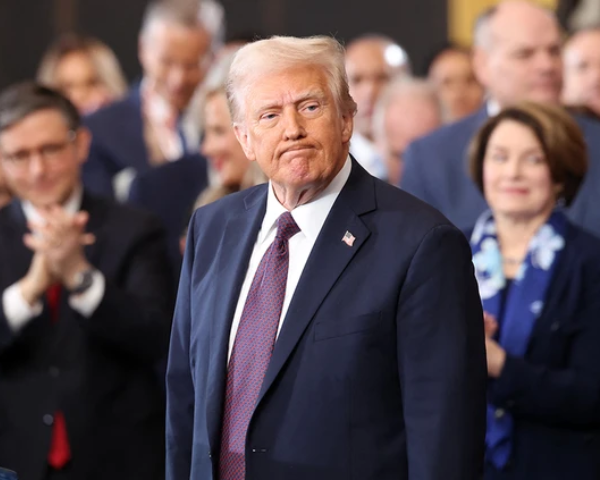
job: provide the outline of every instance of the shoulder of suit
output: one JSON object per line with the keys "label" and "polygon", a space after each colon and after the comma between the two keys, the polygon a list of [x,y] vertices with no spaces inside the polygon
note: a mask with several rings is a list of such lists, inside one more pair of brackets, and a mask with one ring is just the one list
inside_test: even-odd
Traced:
{"label": "shoulder of suit", "polygon": [[92,128],[110,121],[117,118],[121,120],[132,115],[139,115],[140,109],[139,92],[132,90],[124,97],[98,110],[83,118],[84,124]]}
{"label": "shoulder of suit", "polygon": [[454,226],[445,216],[432,206],[413,195],[399,188],[377,179],[375,179],[375,190],[377,206],[377,210],[387,215],[396,211],[396,216],[402,229],[414,228],[415,232],[420,231],[425,232],[437,226],[445,225],[454,228]]}
{"label": "shoulder of suit", "polygon": [[456,147],[465,148],[477,130],[483,123],[485,119],[479,111],[465,118],[441,127],[434,131],[414,141],[413,145],[424,147],[436,148],[438,154],[443,154],[453,151]]}
{"label": "shoulder of suit", "polygon": [[109,225],[118,225],[127,230],[133,230],[141,228],[162,229],[161,222],[155,215],[140,208],[127,204],[123,204],[111,199],[90,194],[86,192],[86,201],[90,215],[101,215],[105,223]]}

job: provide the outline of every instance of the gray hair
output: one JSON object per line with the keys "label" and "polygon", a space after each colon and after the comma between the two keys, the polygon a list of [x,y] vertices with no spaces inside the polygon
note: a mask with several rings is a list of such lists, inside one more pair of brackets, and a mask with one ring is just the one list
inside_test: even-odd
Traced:
{"label": "gray hair", "polygon": [[484,10],[475,20],[473,34],[473,42],[475,46],[486,50],[489,49],[492,43],[491,37],[490,24],[493,18],[496,14],[499,6],[495,5]]}
{"label": "gray hair", "polygon": [[346,45],[346,51],[348,51],[354,47],[362,43],[372,43],[379,44],[384,52],[384,56],[387,64],[396,69],[403,69],[405,74],[411,74],[412,69],[410,60],[406,50],[393,39],[385,35],[377,33],[366,33],[355,38]]}
{"label": "gray hair", "polygon": [[0,95],[0,134],[34,113],[45,110],[52,110],[61,114],[64,118],[68,128],[73,131],[77,131],[81,125],[81,121],[80,116],[76,108],[67,98],[57,91],[53,89],[42,85],[38,83],[28,81],[11,86],[4,90]]}
{"label": "gray hair", "polygon": [[[492,23],[497,14],[502,7],[502,1],[498,4],[490,7],[484,10],[476,19],[474,25],[473,34],[474,46],[486,50],[490,50],[493,45],[493,34],[491,26]],[[532,3],[531,2],[530,6],[546,13],[556,20],[556,15],[554,11],[545,7]]]}
{"label": "gray hair", "polygon": [[344,48],[338,41],[333,38],[325,36],[316,36],[305,38],[275,36],[268,39],[254,42],[244,46],[237,53],[230,68],[227,86],[227,93],[231,114],[234,124],[240,123],[244,113],[243,108],[243,98],[247,96],[250,86],[264,76],[296,67],[316,66],[322,69],[327,78],[329,88],[333,95],[340,114],[353,116],[356,112],[356,104],[349,93],[344,57]]}
{"label": "gray hair", "polygon": [[144,37],[147,33],[152,25],[157,21],[165,21],[191,28],[201,28],[206,30],[201,20],[200,0],[153,0],[147,6],[144,14],[140,31],[140,36]]}
{"label": "gray hair", "polygon": [[387,109],[396,101],[402,98],[418,98],[430,103],[439,114],[441,119],[443,116],[443,111],[441,103],[434,87],[426,80],[403,76],[400,76],[393,79],[384,89],[380,95],[375,106],[372,121],[372,128],[375,135],[384,135],[385,129],[385,117]]}

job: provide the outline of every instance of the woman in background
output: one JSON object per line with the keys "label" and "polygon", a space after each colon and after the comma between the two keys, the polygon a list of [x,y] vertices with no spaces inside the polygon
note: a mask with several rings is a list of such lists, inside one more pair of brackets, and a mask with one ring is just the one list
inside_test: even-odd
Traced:
{"label": "woman in background", "polygon": [[594,480],[600,477],[600,240],[569,222],[562,208],[574,200],[587,168],[586,144],[577,124],[565,111],[556,106],[524,103],[504,110],[485,124],[473,140],[470,152],[471,175],[491,208],[479,218],[471,237],[474,264],[485,314],[487,360],[490,382],[488,394],[488,423],[486,439],[486,480],[514,479],[525,480]]}
{"label": "woman in background", "polygon": [[90,37],[69,34],[58,39],[46,52],[43,58],[38,71],[37,80],[47,85],[58,89],[71,100],[82,114],[88,114],[109,103],[123,96],[127,88],[125,77],[115,55],[109,47],[97,39]]}

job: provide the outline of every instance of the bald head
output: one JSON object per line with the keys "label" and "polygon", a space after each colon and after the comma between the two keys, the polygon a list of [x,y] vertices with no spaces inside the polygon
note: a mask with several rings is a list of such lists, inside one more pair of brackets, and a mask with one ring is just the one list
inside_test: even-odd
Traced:
{"label": "bald head", "polygon": [[571,37],[564,48],[564,75],[565,83],[563,93],[563,102],[572,105],[584,105],[590,108],[600,115],[600,27],[581,30]]}
{"label": "bald head", "polygon": [[349,43],[346,50],[346,67],[351,95],[357,103],[357,114],[355,118],[355,129],[360,133],[368,138],[372,138],[371,121],[374,107],[381,90],[393,77],[409,71],[409,65],[408,58],[404,50],[391,39],[381,35],[367,35],[359,38]]}
{"label": "bald head", "polygon": [[442,116],[440,102],[433,86],[423,80],[409,79],[405,78],[393,80],[383,91],[376,106],[373,121],[373,126],[376,144],[378,149],[384,157],[388,174],[388,181],[395,185],[399,184],[403,165],[402,157],[407,146],[413,141],[431,132],[442,125]]}
{"label": "bald head", "polygon": [[491,97],[504,106],[510,105],[523,100],[558,103],[562,80],[561,47],[560,27],[553,13],[546,9],[526,1],[510,0],[502,2],[482,15],[476,24],[474,65],[477,77],[490,93]]}

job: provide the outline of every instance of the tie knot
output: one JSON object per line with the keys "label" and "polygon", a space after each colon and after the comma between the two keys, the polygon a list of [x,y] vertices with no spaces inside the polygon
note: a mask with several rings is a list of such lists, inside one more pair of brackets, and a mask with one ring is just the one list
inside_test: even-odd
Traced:
{"label": "tie knot", "polygon": [[277,233],[276,237],[281,241],[286,242],[293,236],[300,231],[300,229],[293,218],[289,211],[284,213],[278,218],[277,225]]}

